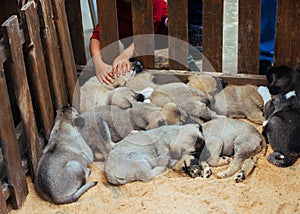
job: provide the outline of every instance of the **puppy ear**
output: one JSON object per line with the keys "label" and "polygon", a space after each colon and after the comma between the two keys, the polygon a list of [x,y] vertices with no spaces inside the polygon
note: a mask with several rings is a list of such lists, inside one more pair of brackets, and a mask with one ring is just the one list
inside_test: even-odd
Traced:
{"label": "puppy ear", "polygon": [[119,107],[123,109],[132,108],[132,104],[128,99],[124,98],[122,98],[118,104]]}

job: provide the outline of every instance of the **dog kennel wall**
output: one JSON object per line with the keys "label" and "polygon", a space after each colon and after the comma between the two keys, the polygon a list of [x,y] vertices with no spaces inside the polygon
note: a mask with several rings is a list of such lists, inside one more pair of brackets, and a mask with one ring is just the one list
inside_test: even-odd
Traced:
{"label": "dog kennel wall", "polygon": [[[2,31],[3,37],[0,41],[0,116],[2,120],[0,124],[0,139],[2,155],[0,163],[1,186],[0,197],[0,213],[8,213],[8,203],[14,210],[21,207],[28,193],[26,176],[27,172],[32,178],[43,148],[49,137],[54,121],[56,109],[76,101],[79,97],[76,93],[77,68],[86,63],[84,51],[80,5],[80,0],[36,0],[27,2],[15,15],[10,16],[2,25]],[[226,79],[230,84],[266,84],[266,77],[258,75],[259,57],[260,0],[239,0],[238,48],[238,74],[229,76],[222,73],[222,50],[223,18],[224,0],[203,0],[203,54],[206,58],[203,62],[203,71],[214,72],[222,78]],[[161,82],[168,81],[163,79],[165,73],[172,74],[184,82],[191,73],[186,71],[187,65],[188,45],[178,46],[174,39],[180,39],[187,42],[187,0],[168,0],[169,8],[169,36],[168,45],[169,57],[173,59],[180,58],[187,60],[179,64],[175,59],[169,62],[170,71],[165,71],[154,70],[154,42],[151,36],[141,42],[136,40],[136,53],[147,50],[147,55],[141,54],[140,58],[145,68],[150,69],[161,77]],[[300,30],[298,21],[300,17],[300,1],[290,0],[278,0],[277,18],[275,44],[275,65],[283,64],[295,67],[300,65]],[[97,0],[97,7],[99,18],[102,48],[118,40],[116,12],[116,0]],[[133,29],[135,35],[153,33],[152,12],[152,0],[132,0]],[[8,6],[11,1],[5,0]]]}

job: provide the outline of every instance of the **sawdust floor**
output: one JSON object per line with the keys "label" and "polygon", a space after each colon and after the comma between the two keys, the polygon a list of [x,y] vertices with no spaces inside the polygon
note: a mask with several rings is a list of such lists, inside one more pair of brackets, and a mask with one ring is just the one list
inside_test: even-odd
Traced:
{"label": "sawdust floor", "polygon": [[[34,190],[30,177],[27,178],[28,182],[29,194],[21,209],[9,211],[12,214],[41,214],[45,213],[66,214],[68,213],[73,214],[82,213],[86,214],[105,213],[185,213],[292,213],[300,213],[300,159],[293,166],[286,168],[278,168],[268,163],[265,156],[260,159],[252,174],[243,183],[234,183],[233,178],[219,179],[212,177],[207,179],[199,178],[193,179],[169,170],[163,174],[146,183],[142,182],[134,182],[126,184],[122,186],[113,186],[107,183],[103,169],[103,163],[98,162],[91,165],[91,175],[89,180],[98,181],[98,184],[87,192],[75,203],[63,205],[55,205],[41,200]],[[272,150],[268,147],[266,156]],[[212,168],[213,172],[217,172],[217,168]]]}

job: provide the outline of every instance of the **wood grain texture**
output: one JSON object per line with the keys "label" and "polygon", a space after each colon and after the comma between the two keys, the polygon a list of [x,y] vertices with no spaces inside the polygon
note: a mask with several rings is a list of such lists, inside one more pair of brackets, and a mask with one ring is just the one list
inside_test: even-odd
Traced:
{"label": "wood grain texture", "polygon": [[299,23],[300,17],[300,1],[290,0],[277,0],[278,7],[277,12],[277,21],[275,39],[274,61],[274,65],[287,65],[293,67],[300,67],[300,27]]}
{"label": "wood grain texture", "polygon": [[224,4],[222,0],[203,0],[203,65],[202,70],[212,72],[222,72],[222,49],[223,43],[222,45],[223,39],[223,10]]}
{"label": "wood grain texture", "polygon": [[238,18],[239,22],[238,26],[238,73],[258,74],[259,72],[260,37],[260,9],[261,5],[260,0],[239,0],[239,14]]}
{"label": "wood grain texture", "polygon": [[186,70],[188,67],[188,54],[189,50],[188,46],[188,5],[187,0],[168,0],[168,14],[169,18],[168,23],[169,45],[169,65],[170,69]]}

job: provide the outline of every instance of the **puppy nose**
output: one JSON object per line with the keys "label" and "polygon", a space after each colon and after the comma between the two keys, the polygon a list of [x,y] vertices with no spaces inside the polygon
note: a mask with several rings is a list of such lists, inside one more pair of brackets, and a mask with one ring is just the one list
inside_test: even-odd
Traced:
{"label": "puppy nose", "polygon": [[145,99],[144,95],[142,94],[137,94],[136,100],[139,102],[143,102]]}

